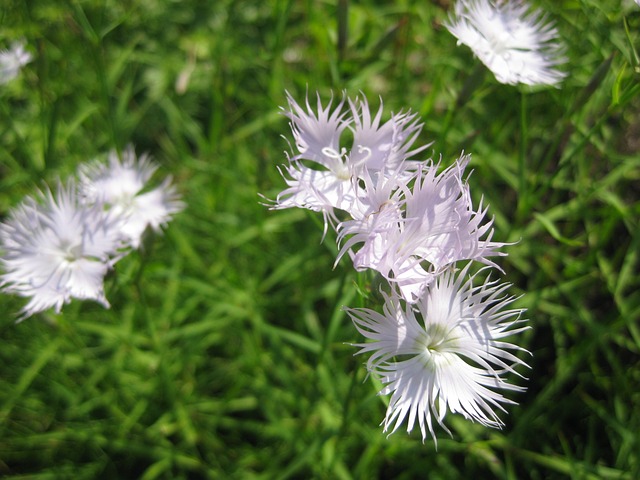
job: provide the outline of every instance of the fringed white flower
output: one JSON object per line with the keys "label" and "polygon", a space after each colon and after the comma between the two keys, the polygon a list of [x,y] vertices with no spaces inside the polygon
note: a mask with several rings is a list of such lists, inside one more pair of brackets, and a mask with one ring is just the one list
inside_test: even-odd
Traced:
{"label": "fringed white flower", "polygon": [[[304,108],[297,104],[291,96],[287,95],[289,107],[285,114],[290,118],[295,147],[288,164],[281,171],[288,187],[279,194],[271,207],[275,209],[298,207],[322,212],[325,217],[325,231],[329,223],[336,223],[336,210],[340,210],[352,216],[358,216],[358,210],[362,207],[360,200],[365,194],[361,185],[368,176],[386,175],[409,178],[411,169],[415,170],[417,162],[407,161],[427,146],[411,149],[422,127],[416,115],[406,112],[394,115],[386,122],[382,122],[382,104],[377,112],[372,116],[366,98],[348,99],[348,108],[343,111],[345,97],[333,109],[333,100],[324,107],[319,97],[315,109],[310,105],[308,97]],[[342,145],[341,138],[347,129],[351,133],[352,141],[350,148]]]}
{"label": "fringed white flower", "polygon": [[468,265],[457,274],[450,268],[432,282],[415,304],[408,304],[395,294],[386,295],[382,314],[370,309],[346,309],[359,332],[371,342],[356,344],[360,349],[359,353],[371,353],[366,366],[384,385],[380,395],[392,395],[383,423],[385,432],[394,433],[406,419],[408,433],[418,423],[424,441],[428,431],[435,441],[434,420],[448,432],[443,420],[447,412],[456,413],[485,426],[499,428],[504,424],[495,410],[504,410],[503,405],[516,403],[502,395],[501,391],[523,391],[523,387],[511,384],[505,377],[509,373],[518,375],[514,367],[527,365],[513,353],[526,350],[503,340],[528,328],[522,325],[521,309],[508,308],[515,298],[506,294],[509,284],[501,284],[488,278],[479,286],[472,285],[477,275],[468,276]]}
{"label": "fringed white flower", "polygon": [[149,227],[157,232],[169,222],[173,215],[183,209],[184,205],[171,182],[171,177],[167,177],[157,188],[149,189],[147,184],[157,168],[148,155],[142,155],[137,159],[133,146],[129,146],[123,151],[121,160],[115,150],[109,153],[107,163],[97,161],[82,165],[79,169],[80,183],[80,193],[88,204],[101,204],[113,214],[122,218],[122,230],[133,248],[139,248],[144,231]]}
{"label": "fringed white flower", "polygon": [[458,39],[458,43],[468,46],[474,53],[493,73],[498,81],[505,84],[548,85],[557,86],[567,74],[557,68],[566,61],[563,55],[564,48],[558,37],[557,30],[540,11],[531,9],[524,1],[518,0],[501,1],[487,0],[457,0],[453,14],[445,26]]}
{"label": "fringed white flower", "polygon": [[0,225],[0,262],[3,272],[0,276],[0,287],[2,291],[30,298],[22,310],[21,320],[52,307],[57,312],[72,299],[93,300],[108,308],[109,304],[104,295],[103,280],[105,275],[122,254],[125,244],[120,229],[121,219],[103,210],[101,205],[88,205],[79,201],[74,181],[70,181],[63,185],[59,184],[55,194],[47,189],[35,197],[27,197],[23,203],[9,213],[9,218]]}

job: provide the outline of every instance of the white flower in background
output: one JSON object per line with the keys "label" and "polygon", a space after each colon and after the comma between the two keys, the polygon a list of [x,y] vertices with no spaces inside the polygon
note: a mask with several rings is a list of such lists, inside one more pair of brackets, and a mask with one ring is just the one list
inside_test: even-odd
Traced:
{"label": "white flower in background", "polygon": [[495,265],[487,257],[503,255],[497,250],[505,244],[491,241],[492,219],[483,223],[487,208],[474,210],[468,186],[463,177],[470,155],[463,155],[451,166],[438,174],[438,165],[423,165],[415,172],[411,187],[406,186],[398,190],[392,200],[374,208],[364,216],[343,222],[338,225],[338,241],[342,243],[338,258],[349,252],[356,270],[373,269],[379,272],[391,283],[399,287],[404,299],[410,302],[421,295],[422,290],[445,268],[462,260],[474,260],[490,265]]}
{"label": "white flower in background", "polygon": [[[333,109],[331,100],[325,108],[318,97],[316,112],[307,99],[305,109],[297,104],[291,96],[287,95],[289,110],[285,113],[290,119],[296,150],[282,172],[288,187],[278,195],[272,208],[278,209],[296,207],[324,212],[326,230],[327,222],[335,219],[334,209],[341,210],[358,217],[359,200],[364,194],[361,184],[368,176],[386,175],[399,177],[410,170],[414,162],[408,162],[409,158],[426,147],[411,150],[411,146],[416,139],[422,127],[415,114],[403,113],[394,115],[386,122],[381,122],[382,104],[376,114],[372,116],[366,98],[348,99],[348,108],[343,112],[344,98]],[[350,130],[352,141],[349,149],[341,144],[341,138],[346,130]]]}
{"label": "white flower in background", "polygon": [[346,309],[359,332],[372,341],[355,345],[361,348],[358,353],[372,353],[367,363],[368,370],[384,384],[381,395],[391,395],[383,425],[385,431],[395,432],[406,418],[408,433],[412,430],[417,420],[424,441],[428,431],[435,440],[434,419],[449,433],[443,422],[447,411],[460,414],[485,426],[500,428],[503,424],[495,410],[504,410],[502,405],[515,403],[499,393],[506,390],[521,391],[525,388],[508,383],[504,376],[508,373],[516,373],[514,367],[526,364],[511,352],[527,351],[502,339],[527,329],[520,316],[524,310],[506,308],[515,298],[504,293],[510,284],[500,284],[487,278],[481,286],[473,286],[474,276],[468,277],[468,265],[457,275],[450,269],[438,276],[414,305],[405,304],[396,294],[386,295],[382,314],[370,309]]}
{"label": "white flower in background", "polygon": [[0,224],[0,262],[3,272],[0,276],[0,290],[31,298],[22,311],[22,319],[50,308],[59,313],[64,304],[69,303],[72,298],[97,301],[108,309],[109,305],[104,295],[103,284],[104,276],[121,255],[121,250],[124,244],[119,228],[120,220],[108,214],[99,205],[91,206],[81,203],[78,198],[75,183],[70,181],[63,185],[59,183],[57,191],[53,193],[48,189],[34,197],[27,197],[22,204],[10,212],[7,220]]}
{"label": "white flower in background", "polygon": [[481,61],[492,71],[499,82],[507,84],[548,85],[557,85],[567,75],[556,68],[566,61],[562,54],[564,48],[559,41],[557,29],[548,22],[540,11],[530,10],[525,1],[515,0],[508,1],[480,0],[457,0],[453,14],[446,25],[450,32],[458,39],[458,43],[468,46]]}
{"label": "white flower in background", "polygon": [[138,159],[132,146],[127,146],[120,159],[114,150],[109,153],[107,163],[93,162],[82,165],[79,170],[80,182],[80,193],[86,203],[93,204],[100,204],[111,213],[122,218],[121,230],[133,248],[139,248],[144,230],[149,227],[157,231],[169,221],[173,215],[184,208],[169,176],[164,180],[161,185],[153,189],[146,189],[147,183],[158,167],[145,154]]}
{"label": "white flower in background", "polygon": [[21,68],[32,60],[32,56],[29,52],[25,50],[25,41],[19,41],[13,43],[10,49],[0,51],[0,84],[4,84],[14,79],[18,74]]}

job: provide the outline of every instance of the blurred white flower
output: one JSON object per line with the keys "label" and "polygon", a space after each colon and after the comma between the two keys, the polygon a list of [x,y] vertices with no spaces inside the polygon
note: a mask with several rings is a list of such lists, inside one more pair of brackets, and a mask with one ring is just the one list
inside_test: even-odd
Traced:
{"label": "blurred white flower", "polygon": [[10,49],[0,51],[0,84],[6,84],[17,76],[21,68],[32,60],[32,54],[25,50],[25,41],[17,41],[12,44]]}
{"label": "blurred white flower", "polygon": [[438,276],[428,287],[415,305],[405,304],[396,294],[386,295],[382,314],[370,309],[346,309],[359,332],[372,342],[357,344],[360,353],[371,352],[366,368],[384,384],[381,395],[391,395],[383,425],[385,432],[390,429],[393,434],[407,418],[407,429],[410,433],[417,420],[424,441],[428,431],[436,441],[433,418],[449,433],[443,421],[447,411],[461,414],[466,418],[490,427],[502,427],[502,423],[495,410],[504,410],[502,404],[515,404],[498,392],[508,390],[521,391],[525,388],[508,383],[504,376],[508,373],[516,373],[514,367],[526,364],[511,352],[527,350],[502,340],[526,329],[520,316],[524,310],[506,308],[515,298],[504,293],[510,284],[500,284],[487,278],[481,286],[473,286],[474,276],[468,277],[468,265],[456,275],[451,268]]}
{"label": "blurred white flower", "polygon": [[111,213],[122,218],[121,230],[133,248],[139,248],[144,230],[149,227],[156,231],[167,224],[173,214],[183,209],[184,205],[180,200],[175,188],[171,183],[171,177],[167,177],[160,186],[150,190],[145,188],[147,183],[157,168],[147,154],[137,158],[133,146],[129,146],[123,151],[121,160],[116,151],[110,151],[107,163],[95,161],[79,167],[80,193],[84,201],[90,204],[100,204]]}
{"label": "blurred white flower", "polygon": [[563,54],[563,47],[558,38],[558,33],[555,27],[549,23],[540,11],[531,10],[524,1],[518,0],[505,1],[483,0],[457,0],[453,14],[445,25],[458,40],[458,44],[466,44],[482,62],[492,71],[499,82],[507,84],[548,85],[558,85],[567,74],[556,68],[565,61]]}
{"label": "blurred white flower", "polygon": [[121,255],[121,248],[125,246],[119,228],[119,220],[103,210],[100,205],[91,206],[81,203],[77,195],[75,182],[70,181],[63,185],[59,184],[55,194],[48,189],[34,197],[27,197],[23,203],[10,212],[7,220],[0,224],[0,262],[3,272],[0,276],[0,290],[31,298],[22,311],[21,319],[53,307],[57,313],[73,298],[94,300],[109,308],[103,289],[103,277]]}
{"label": "blurred white flower", "polygon": [[[349,252],[358,271],[369,268],[380,272],[390,283],[399,287],[404,299],[410,302],[421,295],[422,290],[445,268],[462,260],[474,260],[490,265],[495,265],[487,257],[502,255],[498,250],[505,243],[491,242],[492,220],[483,222],[487,209],[481,206],[474,211],[468,186],[462,175],[471,155],[463,155],[451,166],[438,174],[438,165],[421,165],[411,181],[412,185],[399,188],[389,201],[377,205],[360,218],[345,221],[338,225],[338,240],[342,245],[338,258]],[[389,195],[384,193],[382,200]]]}

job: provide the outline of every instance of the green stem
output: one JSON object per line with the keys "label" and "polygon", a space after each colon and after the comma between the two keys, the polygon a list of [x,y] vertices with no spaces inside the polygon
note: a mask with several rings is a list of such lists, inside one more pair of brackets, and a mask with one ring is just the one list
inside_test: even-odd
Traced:
{"label": "green stem", "polygon": [[90,44],[91,53],[94,60],[101,93],[106,109],[106,115],[112,144],[116,149],[120,157],[120,145],[118,141],[119,136],[115,119],[114,110],[107,81],[107,73],[104,60],[104,50],[102,36],[94,28],[79,2],[74,2],[76,14],[76,18]]}
{"label": "green stem", "polygon": [[355,390],[355,386],[362,370],[363,369],[359,366],[352,369],[351,380],[347,394],[344,399],[343,404],[341,424],[339,429],[338,438],[343,438],[347,431],[348,426],[349,414],[351,403],[353,399]]}
{"label": "green stem", "polygon": [[477,90],[482,83],[486,69],[483,64],[478,61],[473,71],[469,74],[457,96],[454,106],[448,110],[441,129],[440,132],[440,138],[441,150],[443,150],[446,145],[446,140],[449,130],[458,111],[462,109]]}
{"label": "green stem", "polygon": [[117,150],[119,158],[121,155],[120,148],[120,144],[118,141],[119,136],[117,131],[117,127],[115,119],[114,110],[107,83],[107,73],[104,64],[102,42],[100,42],[96,47],[94,53],[94,57],[98,74],[101,92],[106,109],[107,121],[108,122],[112,145]]}
{"label": "green stem", "polygon": [[520,127],[520,142],[518,168],[518,213],[522,214],[527,210],[529,197],[528,193],[527,176],[527,168],[526,161],[528,144],[527,117],[527,93],[521,89]]}
{"label": "green stem", "polygon": [[158,358],[158,363],[157,368],[160,385],[159,391],[161,391],[168,405],[174,405],[176,398],[175,392],[172,387],[173,383],[167,367],[167,350],[164,343],[160,337],[155,320],[151,315],[149,311],[149,304],[142,284],[143,272],[147,262],[149,252],[139,251],[140,265],[134,283],[139,301],[139,306],[142,312],[151,343],[151,347]]}
{"label": "green stem", "polygon": [[340,283],[335,296],[332,315],[323,337],[321,349],[318,358],[318,365],[320,365],[328,349],[329,345],[335,337],[337,331],[345,315],[341,307],[350,300],[351,300],[354,295],[354,291],[348,292],[346,291],[347,279],[349,276],[350,270],[346,268],[340,279]]}

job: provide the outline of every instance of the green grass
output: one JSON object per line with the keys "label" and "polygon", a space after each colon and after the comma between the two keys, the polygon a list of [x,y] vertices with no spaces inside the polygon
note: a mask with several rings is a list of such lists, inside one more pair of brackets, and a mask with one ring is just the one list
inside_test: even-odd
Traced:
{"label": "green grass", "polygon": [[[162,236],[153,236],[143,250],[125,257],[106,281],[110,311],[90,302],[71,302],[60,315],[48,313],[15,324],[22,299],[0,295],[0,476],[37,479],[81,478],[373,478],[630,479],[640,478],[640,278],[638,274],[640,199],[640,67],[635,49],[640,43],[640,11],[633,1],[541,0],[535,4],[549,11],[566,42],[569,74],[561,89],[522,89],[500,85],[442,26],[448,2],[412,1],[317,2],[292,0],[192,2],[83,0],[13,2],[0,11],[0,47],[24,37],[35,57],[16,80],[0,89],[0,214],[4,215],[43,182],[72,174],[80,163],[130,143],[154,156],[163,175],[172,174],[187,205]],[[437,447],[401,430],[387,438],[379,426],[386,406],[351,344],[361,340],[340,306],[376,306],[358,293],[368,289],[369,276],[356,274],[346,258],[333,270],[336,246],[330,233],[322,244],[318,217],[303,211],[268,211],[258,194],[273,198],[285,186],[275,167],[285,162],[287,120],[278,111],[287,90],[300,100],[306,92],[366,94],[374,107],[381,96],[387,114],[411,107],[426,122],[421,138],[447,166],[464,150],[473,154],[471,188],[477,203],[483,195],[495,217],[495,240],[516,242],[500,262],[533,327],[518,340],[533,353],[527,393],[514,395],[503,430],[490,430],[449,414],[453,438],[439,430]],[[464,99],[467,84],[474,83],[472,94]]]}

